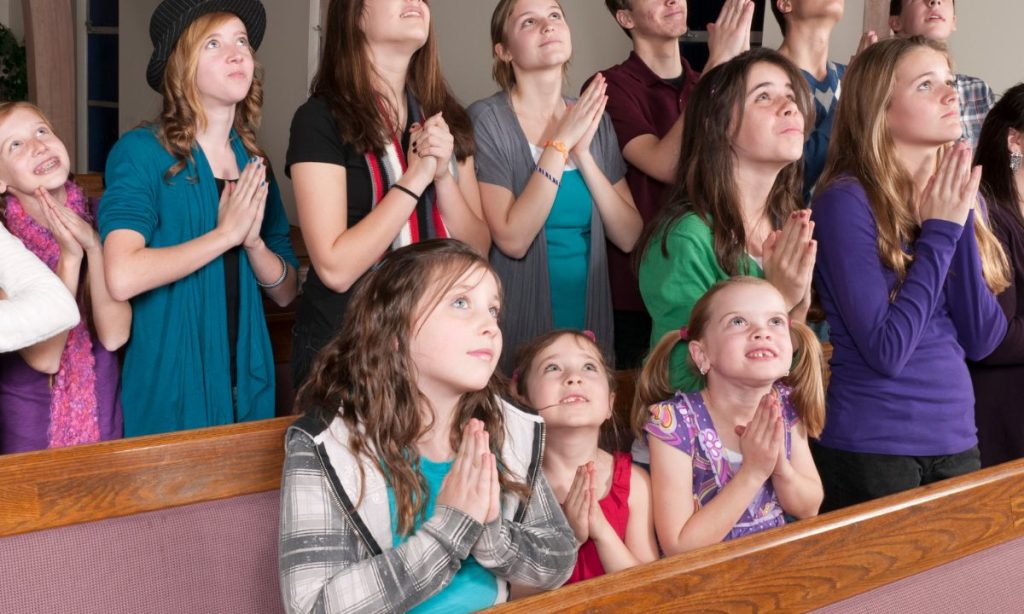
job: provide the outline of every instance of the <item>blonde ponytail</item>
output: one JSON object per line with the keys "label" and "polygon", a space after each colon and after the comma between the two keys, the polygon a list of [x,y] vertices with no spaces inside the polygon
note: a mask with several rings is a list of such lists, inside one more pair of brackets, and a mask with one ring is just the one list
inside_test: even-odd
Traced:
{"label": "blonde ponytail", "polygon": [[634,434],[637,438],[642,438],[645,426],[650,419],[649,408],[651,404],[665,400],[672,396],[675,391],[670,382],[670,359],[672,351],[682,339],[680,331],[674,330],[664,335],[650,353],[636,381],[633,405],[631,415],[631,423]]}
{"label": "blonde ponytail", "polygon": [[809,436],[817,437],[824,428],[825,417],[824,362],[822,347],[814,332],[802,322],[792,322],[790,328],[794,349],[797,353],[797,361],[790,374],[782,381],[793,389],[790,398],[797,414]]}

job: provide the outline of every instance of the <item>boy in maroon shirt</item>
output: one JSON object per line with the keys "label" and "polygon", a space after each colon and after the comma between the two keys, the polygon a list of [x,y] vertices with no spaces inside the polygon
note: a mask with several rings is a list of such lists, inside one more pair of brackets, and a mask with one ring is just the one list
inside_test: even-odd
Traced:
{"label": "boy in maroon shirt", "polygon": [[[687,30],[687,5],[685,0],[605,0],[606,5],[620,26],[632,40],[633,50],[625,62],[601,72],[606,79],[608,100],[606,110],[612,120],[628,169],[626,178],[638,210],[647,224],[660,208],[665,186],[674,181],[683,131],[683,110],[690,94],[700,76],[681,55],[680,38]],[[614,311],[616,368],[638,368],[648,348],[652,322],[644,307],[628,255],[609,243],[608,258]],[[705,68],[709,69],[732,58],[748,48],[754,7],[752,0],[726,0],[718,20],[708,26],[709,59]]]}

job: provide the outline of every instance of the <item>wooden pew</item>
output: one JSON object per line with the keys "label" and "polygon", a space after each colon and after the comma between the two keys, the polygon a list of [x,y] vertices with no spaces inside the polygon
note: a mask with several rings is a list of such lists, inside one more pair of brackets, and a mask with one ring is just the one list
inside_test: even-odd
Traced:
{"label": "wooden pew", "polygon": [[[276,557],[278,493],[283,455],[283,433],[291,419],[280,419],[0,457],[0,602],[20,612],[83,612],[280,611]],[[507,605],[497,611],[797,611],[831,606],[838,611],[878,611],[899,603],[901,611],[949,611],[941,605],[988,602],[988,611],[1008,611],[1006,591],[1016,600],[1024,565],[1024,461],[1018,461],[732,542],[714,546]],[[912,595],[920,609],[903,605]]]}
{"label": "wooden pew", "polygon": [[277,531],[284,431],[293,418],[269,420],[0,457],[0,611],[28,614],[58,612],[92,613],[275,612],[283,611],[277,577]]}
{"label": "wooden pew", "polygon": [[0,537],[179,506],[274,490],[279,487],[284,454],[283,447],[284,430],[295,418],[277,418],[268,420],[104,442],[89,445],[0,456]]}
{"label": "wooden pew", "polygon": [[1021,460],[824,515],[732,542],[720,544],[494,608],[494,613],[575,612],[707,612],[802,612],[822,607],[837,612],[899,611],[903,612],[1020,611],[1020,593],[1024,571],[1024,466]]}

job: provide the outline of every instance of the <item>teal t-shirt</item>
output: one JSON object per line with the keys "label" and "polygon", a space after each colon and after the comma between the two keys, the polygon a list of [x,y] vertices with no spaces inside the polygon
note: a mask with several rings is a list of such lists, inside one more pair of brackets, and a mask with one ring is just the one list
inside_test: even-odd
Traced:
{"label": "teal t-shirt", "polygon": [[[653,237],[639,267],[639,283],[641,295],[652,319],[651,349],[668,331],[677,331],[688,324],[693,307],[699,298],[716,283],[730,277],[719,265],[714,251],[712,229],[694,213],[687,213],[661,233]],[[695,392],[701,388],[701,378],[687,364],[688,351],[685,344],[681,343],[673,349],[670,360],[670,384],[683,392]],[[763,270],[756,261],[748,256],[745,262],[747,275],[764,278]],[[661,249],[663,237],[666,241],[668,256]]]}
{"label": "teal t-shirt", "polygon": [[[432,613],[445,614],[477,611],[494,605],[497,597],[497,586],[495,578],[491,572],[479,565],[473,557],[469,556],[462,563],[461,567],[448,585],[438,593],[411,609],[410,613],[423,614]],[[428,518],[432,515],[439,490],[444,479],[452,466],[454,461],[436,462],[420,457],[420,469],[427,480],[428,494],[424,518]],[[399,546],[406,537],[398,534],[396,509],[393,490],[389,484],[387,491],[393,538],[393,547]],[[417,521],[414,531],[418,530],[422,523]]]}
{"label": "teal t-shirt", "polygon": [[[553,321],[555,328],[585,329],[586,302],[591,240],[590,233],[593,204],[591,195],[580,172],[570,163],[563,172],[553,205],[544,226],[548,255],[548,269]],[[535,160],[542,153],[542,149],[532,145]]]}

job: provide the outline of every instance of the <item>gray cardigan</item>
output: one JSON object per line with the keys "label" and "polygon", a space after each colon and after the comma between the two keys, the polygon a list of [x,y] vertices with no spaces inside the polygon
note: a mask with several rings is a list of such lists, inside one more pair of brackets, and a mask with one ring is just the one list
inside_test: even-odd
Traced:
{"label": "gray cardigan", "polygon": [[[548,259],[545,233],[542,228],[522,259],[508,257],[495,246],[491,248],[490,261],[498,273],[504,288],[504,314],[501,325],[504,339],[501,367],[507,374],[511,369],[512,357],[519,346],[554,328],[547,263]],[[475,162],[478,181],[508,188],[518,199],[534,172],[535,164],[528,141],[516,117],[505,92],[498,92],[490,97],[476,102],[468,109],[474,128],[476,144]],[[591,221],[591,236],[585,321],[586,327],[594,332],[601,347],[610,358],[613,351],[613,318],[604,229],[599,212],[594,204]],[[624,177],[626,168],[610,118],[605,114],[591,145],[591,150],[596,162],[613,185]]]}

